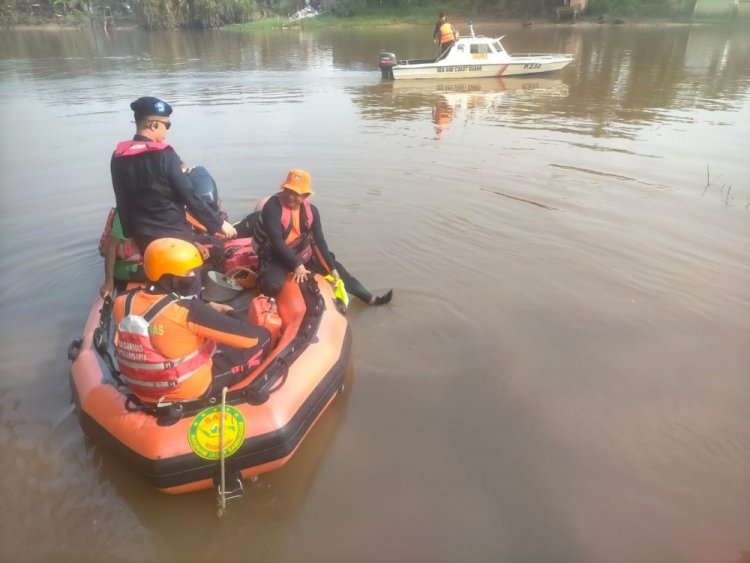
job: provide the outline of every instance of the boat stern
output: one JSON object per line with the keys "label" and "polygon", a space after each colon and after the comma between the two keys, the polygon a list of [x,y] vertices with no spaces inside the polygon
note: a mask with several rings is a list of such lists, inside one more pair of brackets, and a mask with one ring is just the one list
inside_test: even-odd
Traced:
{"label": "boat stern", "polygon": [[396,55],[391,52],[381,52],[379,55],[379,66],[381,71],[381,75],[383,79],[392,80],[394,79],[393,72],[393,68],[396,64]]}

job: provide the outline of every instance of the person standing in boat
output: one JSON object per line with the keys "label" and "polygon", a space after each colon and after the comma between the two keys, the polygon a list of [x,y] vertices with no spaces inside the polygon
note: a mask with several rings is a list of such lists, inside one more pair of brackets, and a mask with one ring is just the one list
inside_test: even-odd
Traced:
{"label": "person standing in boat", "polygon": [[444,13],[441,12],[436,23],[435,24],[433,34],[433,42],[436,46],[439,44],[440,28],[445,21]]}
{"label": "person standing in boat", "polygon": [[124,293],[115,300],[113,313],[116,325],[115,352],[121,374],[131,390],[143,401],[151,403],[183,401],[213,396],[226,386],[232,386],[257,368],[269,351],[270,333],[266,328],[253,325],[226,304],[206,303],[195,297],[201,288],[200,271],[203,261],[197,248],[191,243],[176,238],[162,238],[150,243],[144,254],[144,271],[151,285]]}
{"label": "person standing in boat", "polygon": [[288,273],[292,272],[292,280],[298,283],[302,281],[313,271],[323,275],[330,274],[335,280],[342,279],[348,293],[371,305],[381,305],[389,302],[393,294],[392,289],[380,296],[373,295],[337,261],[329,250],[323,234],[319,210],[307,200],[311,194],[311,175],[304,170],[291,169],[281,187],[280,192],[267,199],[254,226],[253,243],[258,253],[260,264],[259,282],[262,293],[270,297],[277,295],[281,289]]}
{"label": "person standing in boat", "polygon": [[444,14],[440,12],[439,18],[434,27],[433,42],[440,45],[440,56],[446,53],[459,37],[457,30],[450,24]]}
{"label": "person standing in boat", "polygon": [[181,160],[172,147],[164,142],[172,121],[168,120],[173,110],[168,103],[153,97],[141,97],[130,104],[136,123],[136,133],[133,139],[120,142],[113,153],[110,166],[114,193],[124,235],[134,239],[142,254],[151,241],[165,237],[172,237],[191,242],[193,238],[191,225],[186,218],[185,209],[212,233],[220,232],[230,239],[237,234],[233,226],[221,218],[218,211],[212,208],[195,192],[189,179],[183,171]]}

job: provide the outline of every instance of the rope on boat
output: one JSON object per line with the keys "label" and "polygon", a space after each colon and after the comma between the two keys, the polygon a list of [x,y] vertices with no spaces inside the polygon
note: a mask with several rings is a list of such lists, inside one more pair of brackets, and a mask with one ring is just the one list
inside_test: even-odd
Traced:
{"label": "rope on boat", "polygon": [[226,404],[226,400],[228,388],[226,386],[222,388],[221,398],[222,396],[221,409],[221,413],[219,434],[220,446],[220,481],[218,499],[219,506],[217,512],[218,518],[222,518],[226,511],[226,499],[227,501],[226,488],[225,448],[224,439]]}
{"label": "rope on boat", "polygon": [[219,432],[220,448],[220,481],[217,490],[217,517],[221,518],[227,513],[227,502],[233,500],[242,498],[244,494],[244,488],[242,482],[241,475],[235,472],[230,475],[231,478],[236,480],[236,486],[233,490],[227,491],[226,464],[225,429],[226,405],[228,388],[223,386],[221,396],[221,404]]}

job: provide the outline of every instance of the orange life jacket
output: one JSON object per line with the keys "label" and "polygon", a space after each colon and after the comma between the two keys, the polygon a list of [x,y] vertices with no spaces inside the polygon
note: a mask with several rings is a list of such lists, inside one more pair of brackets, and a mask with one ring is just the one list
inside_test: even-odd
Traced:
{"label": "orange life jacket", "polygon": [[[311,205],[308,199],[303,200],[301,207],[305,209],[305,218],[304,229],[300,224],[301,235],[293,240],[289,240],[293,229],[292,210],[283,205],[279,193],[273,197],[278,197],[281,208],[281,216],[282,236],[287,244],[295,253],[303,264],[308,262],[312,257],[313,253],[312,244],[312,236],[313,214]],[[261,252],[268,246],[266,233],[264,227],[261,215],[254,231],[253,244],[256,251]]]}
{"label": "orange life jacket", "polygon": [[447,43],[451,41],[455,41],[455,36],[452,25],[447,22],[440,25],[440,36],[439,40],[440,44]]}
{"label": "orange life jacket", "polygon": [[201,346],[187,355],[177,358],[167,358],[156,349],[151,341],[150,332],[151,322],[167,307],[183,298],[173,294],[168,294],[141,313],[135,313],[131,311],[133,299],[137,291],[128,294],[125,301],[123,317],[117,327],[117,336],[115,344],[115,353],[123,379],[135,394],[145,401],[158,402],[169,393],[174,393],[188,379],[197,373],[209,362],[216,349],[216,343],[206,339]]}

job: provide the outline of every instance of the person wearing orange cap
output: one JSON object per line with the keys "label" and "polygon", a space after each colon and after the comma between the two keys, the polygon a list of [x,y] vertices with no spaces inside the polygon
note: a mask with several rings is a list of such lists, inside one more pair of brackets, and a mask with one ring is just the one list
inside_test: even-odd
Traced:
{"label": "person wearing orange cap", "polygon": [[281,191],[269,198],[263,206],[253,231],[253,243],[258,253],[260,262],[259,284],[263,294],[274,297],[280,291],[288,273],[292,272],[292,280],[299,283],[313,271],[325,275],[330,273],[336,280],[342,279],[348,292],[369,304],[380,305],[390,302],[393,294],[392,289],[380,296],[373,295],[337,261],[328,248],[322,229],[319,211],[308,199],[312,194],[310,173],[300,169],[291,169],[284,182],[280,185]]}

